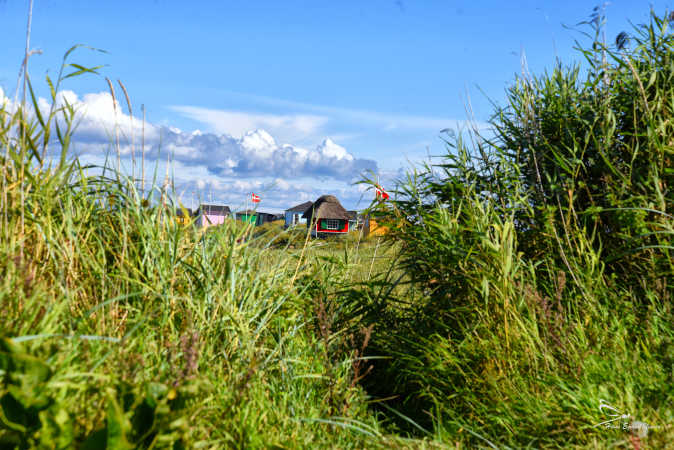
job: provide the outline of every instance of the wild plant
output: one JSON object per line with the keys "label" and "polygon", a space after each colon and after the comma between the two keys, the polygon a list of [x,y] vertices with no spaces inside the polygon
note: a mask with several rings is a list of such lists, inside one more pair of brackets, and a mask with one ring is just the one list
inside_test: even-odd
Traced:
{"label": "wild plant", "polygon": [[364,381],[370,393],[390,400],[386,406],[401,414],[396,425],[409,432],[477,445],[554,447],[571,445],[590,446],[612,439],[628,443],[629,433],[594,426],[603,420],[598,408],[602,399],[660,429],[647,438],[657,446],[671,439],[672,361],[669,357],[674,330],[671,302],[672,273],[671,159],[673,36],[669,29],[671,17],[652,15],[649,23],[619,36],[615,46],[602,41],[601,16],[589,21],[591,48],[579,47],[587,66],[557,66],[540,76],[522,74],[508,90],[506,106],[496,108],[489,133],[463,129],[446,135],[447,155],[411,170],[393,193],[393,201],[376,204],[374,212],[390,226],[389,239],[401,245],[397,269],[406,273],[397,283],[411,287],[406,299],[394,290],[376,302],[369,301],[374,285],[362,290],[361,300],[369,311],[359,316],[376,324],[378,315],[393,321],[389,327],[376,326],[370,346],[373,355],[385,356]]}
{"label": "wild plant", "polygon": [[[274,247],[272,235],[252,236],[251,227],[231,222],[207,231],[177,223],[171,185],[140,181],[117,168],[117,159],[103,167],[85,166],[68,152],[77,137],[78,110],[59,94],[62,84],[76,75],[96,75],[97,67],[89,68],[70,62],[77,46],[67,52],[58,80],[47,79],[52,104],[45,110],[27,77],[27,103],[4,102],[0,107],[0,166],[3,191],[0,200],[0,308],[2,315],[0,362],[0,445],[12,448],[53,447],[109,448],[293,446],[311,443],[357,445],[377,436],[375,419],[366,415],[364,402],[356,401],[360,391],[345,378],[351,361],[339,363],[316,352],[315,339],[307,326],[306,305],[310,301],[306,285],[293,283],[295,275],[303,277],[312,270],[311,248],[301,265],[287,246]],[[334,392],[347,392],[360,407],[341,411],[338,419],[323,401],[329,390],[323,380],[327,367],[335,367]]]}

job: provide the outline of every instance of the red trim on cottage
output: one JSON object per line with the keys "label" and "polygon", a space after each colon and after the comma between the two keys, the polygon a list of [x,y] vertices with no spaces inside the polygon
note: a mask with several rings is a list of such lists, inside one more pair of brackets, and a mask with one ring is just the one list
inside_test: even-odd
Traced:
{"label": "red trim on cottage", "polygon": [[[323,233],[347,233],[349,229],[349,224],[348,220],[336,219],[318,219],[316,226],[316,231]],[[324,220],[337,220],[342,223],[342,229],[326,228],[322,227]]]}

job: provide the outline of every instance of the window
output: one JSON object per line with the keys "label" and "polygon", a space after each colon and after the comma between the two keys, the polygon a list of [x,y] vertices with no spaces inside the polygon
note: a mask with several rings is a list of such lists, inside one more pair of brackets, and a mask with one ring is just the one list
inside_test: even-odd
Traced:
{"label": "window", "polygon": [[321,228],[328,230],[339,230],[343,227],[339,226],[341,225],[340,220],[336,219],[323,219]]}

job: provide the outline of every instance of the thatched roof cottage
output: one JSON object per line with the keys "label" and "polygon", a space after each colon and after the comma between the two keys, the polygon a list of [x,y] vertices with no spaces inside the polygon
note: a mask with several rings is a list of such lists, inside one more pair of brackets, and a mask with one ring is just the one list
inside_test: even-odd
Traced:
{"label": "thatched roof cottage", "polygon": [[316,200],[305,212],[301,217],[307,220],[307,226],[311,228],[312,235],[325,234],[332,234],[347,233],[349,230],[349,221],[350,217],[348,213],[335,196],[331,195],[323,195]]}

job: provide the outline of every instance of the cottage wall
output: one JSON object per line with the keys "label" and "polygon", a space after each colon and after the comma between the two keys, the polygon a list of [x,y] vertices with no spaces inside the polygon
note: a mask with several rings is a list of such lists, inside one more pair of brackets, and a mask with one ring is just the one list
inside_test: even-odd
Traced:
{"label": "cottage wall", "polygon": [[[286,211],[285,214],[285,226],[287,227],[292,226],[295,224],[299,224],[303,222],[302,215],[303,213],[295,211],[295,212],[290,211]],[[293,220],[296,215],[297,219]]]}
{"label": "cottage wall", "polygon": [[225,220],[225,216],[221,215],[202,213],[200,217],[200,226],[205,227],[223,224]]}
{"label": "cottage wall", "polygon": [[378,224],[376,220],[372,219],[368,219],[366,223],[365,231],[365,235],[381,236],[385,235],[389,232],[389,228],[385,226]]}

